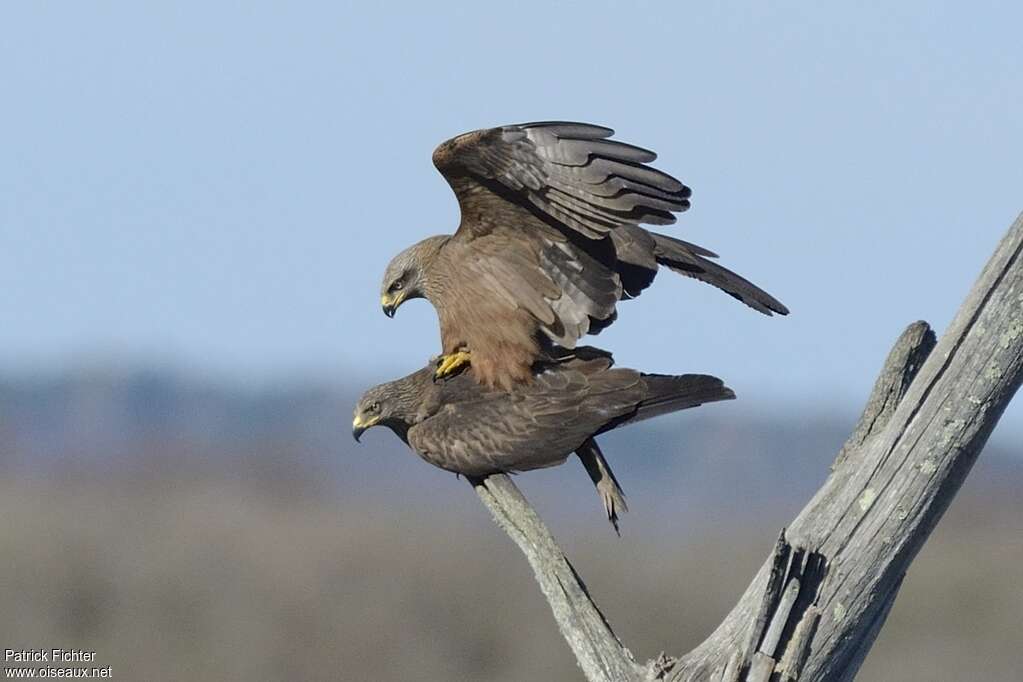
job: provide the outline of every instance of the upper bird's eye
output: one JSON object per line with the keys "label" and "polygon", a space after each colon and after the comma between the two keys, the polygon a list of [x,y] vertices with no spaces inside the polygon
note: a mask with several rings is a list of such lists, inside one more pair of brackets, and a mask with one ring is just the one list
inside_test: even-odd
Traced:
{"label": "upper bird's eye", "polygon": [[396,281],[391,285],[390,289],[393,291],[398,291],[402,289],[403,289],[403,282],[399,280],[400,281]]}
{"label": "upper bird's eye", "polygon": [[368,410],[368,411],[373,412],[379,412],[380,406],[379,402],[374,402],[369,405]]}

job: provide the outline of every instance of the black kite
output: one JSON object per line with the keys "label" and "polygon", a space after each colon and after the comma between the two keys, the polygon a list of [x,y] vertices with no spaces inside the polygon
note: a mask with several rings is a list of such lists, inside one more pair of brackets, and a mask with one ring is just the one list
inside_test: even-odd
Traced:
{"label": "black kite", "polygon": [[689,207],[690,190],[678,180],[645,164],[657,158],[653,152],[609,139],[612,129],[581,123],[549,122],[506,126],[467,133],[439,145],[432,160],[453,189],[461,209],[461,221],[456,234],[427,238],[396,256],[387,267],[381,293],[382,304],[389,317],[406,300],[425,296],[438,311],[443,349],[436,375],[445,376],[470,360],[477,380],[489,386],[510,386],[531,377],[531,365],[549,343],[572,348],[583,335],[600,331],[614,320],[619,299],[635,297],[652,282],[660,266],[711,284],[764,314],[789,312],[780,302],[745,279],[713,262],[715,254],[698,246],[641,228],[640,223],[668,224]]}
{"label": "black kite", "polygon": [[434,382],[432,365],[405,377],[368,390],[356,404],[352,433],[358,439],[365,430],[375,425],[386,425],[429,464],[476,479],[495,473],[511,473],[559,465],[574,451],[582,460],[601,497],[609,519],[617,527],[617,511],[626,509],[623,495],[595,440],[597,435],[620,426],[705,403],[735,398],[733,392],[716,377],[694,374],[675,376],[644,374],[631,369],[613,368],[610,354],[588,347],[581,347],[558,358],[537,362],[533,381],[515,385],[510,391],[482,386],[464,371],[442,382]]}

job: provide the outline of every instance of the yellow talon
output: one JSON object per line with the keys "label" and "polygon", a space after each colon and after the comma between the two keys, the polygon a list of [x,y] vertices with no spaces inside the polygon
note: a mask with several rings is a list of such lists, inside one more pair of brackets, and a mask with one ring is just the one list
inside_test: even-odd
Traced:
{"label": "yellow talon", "polygon": [[439,364],[434,375],[434,379],[442,379],[453,375],[464,366],[469,364],[471,359],[471,354],[467,351],[458,351],[448,355],[442,355],[439,359]]}

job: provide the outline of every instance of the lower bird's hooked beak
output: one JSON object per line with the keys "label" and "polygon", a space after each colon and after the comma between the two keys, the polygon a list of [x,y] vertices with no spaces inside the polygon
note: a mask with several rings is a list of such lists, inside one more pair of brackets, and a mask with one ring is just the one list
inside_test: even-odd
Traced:
{"label": "lower bird's hooked beak", "polygon": [[382,307],[384,314],[389,318],[393,318],[396,311],[396,309],[394,306],[390,306],[385,304]]}
{"label": "lower bird's hooked beak", "polygon": [[371,427],[377,424],[379,417],[372,417],[364,421],[361,416],[356,416],[353,420],[352,429],[352,433],[355,440],[359,442],[362,434]]}

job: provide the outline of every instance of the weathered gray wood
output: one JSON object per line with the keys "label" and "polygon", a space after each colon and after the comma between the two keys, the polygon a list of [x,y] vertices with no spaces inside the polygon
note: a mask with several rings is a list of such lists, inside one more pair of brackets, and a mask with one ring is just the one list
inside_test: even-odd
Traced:
{"label": "weathered gray wood", "polygon": [[919,321],[912,324],[905,330],[891,350],[877,379],[861,416],[852,434],[841,450],[834,464],[833,469],[841,465],[848,453],[860,447],[871,434],[878,432],[887,424],[936,342],[935,334],[926,322]]}
{"label": "weathered gray wood", "polygon": [[[895,345],[861,419],[831,476],[785,533],[791,543],[813,548],[826,558],[830,571],[815,606],[821,613],[800,680],[852,680],[891,607],[906,569],[954,496],[1023,377],[1023,216],[1019,217],[1003,239],[940,342],[929,355],[926,324],[912,324]],[[761,600],[771,563],[769,559],[723,624],[701,645],[678,661],[670,680],[702,680],[725,665],[729,653],[753,626],[750,615]]]}
{"label": "weathered gray wood", "polygon": [[821,614],[820,610],[815,606],[810,606],[803,617],[796,626],[790,647],[786,651],[781,661],[777,667],[783,681],[790,680],[798,680],[810,652],[810,648]]}
{"label": "weathered gray wood", "polygon": [[778,658],[776,654],[778,645],[781,640],[783,630],[794,606],[802,584],[798,578],[792,577],[789,581],[782,595],[773,619],[760,648],[761,652],[773,658]]}
{"label": "weathered gray wood", "polygon": [[784,531],[779,537],[776,543],[772,558],[766,585],[764,589],[760,607],[756,616],[750,638],[746,647],[741,651],[745,655],[758,651],[781,599],[791,557],[791,545],[785,540]]}
{"label": "weathered gray wood", "polygon": [[[821,585],[827,575],[828,565],[824,557],[816,552],[792,546],[783,531],[777,542],[771,557],[765,567],[769,567],[758,610],[752,620],[751,635],[748,640],[732,646],[733,654],[740,654],[738,679],[748,682],[765,682],[770,679],[779,679],[783,673],[791,674],[800,669],[805,662],[810,643],[807,639],[815,630],[819,615],[817,604]],[[734,660],[730,657],[725,667],[734,667]]]}
{"label": "weathered gray wood", "polygon": [[731,613],[701,645],[678,659],[662,656],[640,669],[615,636],[540,519],[506,477],[493,477],[475,488],[498,521],[526,553],[561,628],[589,680],[667,679],[672,681],[769,679],[811,681],[852,680],[886,619],[908,567],[960,487],[1004,409],[1023,381],[1023,214],[1008,231],[938,344],[926,323],[913,323],[899,338],[884,365],[861,418],[835,462],[831,476],[790,525]]}
{"label": "weathered gray wood", "polygon": [[635,663],[630,652],[624,648],[591,598],[584,584],[536,512],[507,475],[488,476],[484,481],[471,480],[475,490],[496,521],[511,537],[526,556],[550,605],[560,630],[572,649],[588,681],[606,682],[640,680],[645,678],[645,670]]}

